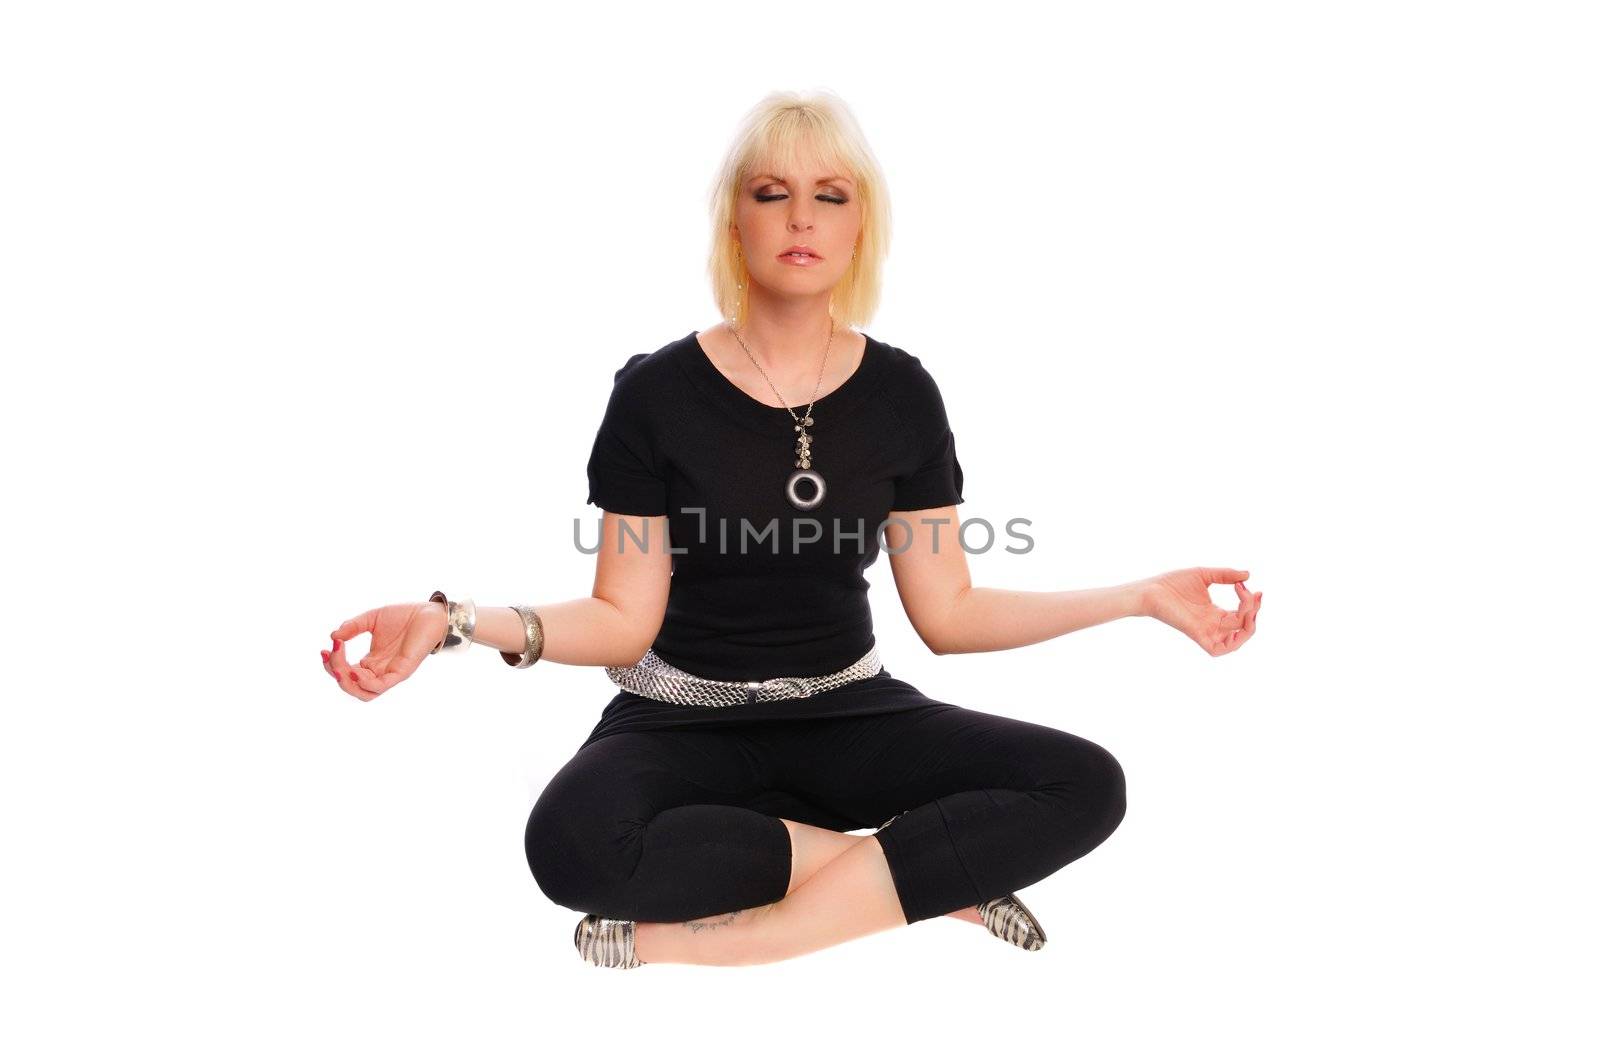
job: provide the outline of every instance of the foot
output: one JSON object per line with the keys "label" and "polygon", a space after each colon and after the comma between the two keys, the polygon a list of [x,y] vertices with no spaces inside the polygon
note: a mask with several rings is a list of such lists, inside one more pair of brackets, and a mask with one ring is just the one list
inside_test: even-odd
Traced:
{"label": "foot", "polygon": [[595,966],[627,969],[636,968],[644,962],[636,956],[634,947],[636,924],[630,920],[612,919],[589,913],[575,927],[573,941],[581,959]]}
{"label": "foot", "polygon": [[979,904],[978,910],[990,932],[1001,939],[1030,951],[1038,951],[1046,942],[1045,933],[1033,915],[1014,893]]}

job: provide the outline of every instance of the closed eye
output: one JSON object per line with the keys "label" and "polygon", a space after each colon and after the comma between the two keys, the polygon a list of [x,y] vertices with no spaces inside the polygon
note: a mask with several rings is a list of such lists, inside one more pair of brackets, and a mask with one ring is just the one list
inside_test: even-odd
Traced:
{"label": "closed eye", "polygon": [[[759,202],[769,202],[788,198],[786,194],[763,194],[757,193],[754,198]],[[849,201],[845,198],[823,194],[819,194],[816,198],[821,201],[842,205]]]}

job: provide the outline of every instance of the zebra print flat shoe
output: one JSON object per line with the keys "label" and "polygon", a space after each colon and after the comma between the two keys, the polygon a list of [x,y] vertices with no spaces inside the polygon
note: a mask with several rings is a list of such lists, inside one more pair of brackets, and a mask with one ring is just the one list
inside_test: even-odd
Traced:
{"label": "zebra print flat shoe", "polygon": [[574,932],[574,943],[581,958],[594,966],[631,969],[645,964],[635,956],[634,945],[636,921],[613,919],[591,914],[585,916],[577,925]]}
{"label": "zebra print flat shoe", "polygon": [[[992,935],[1029,951],[1037,951],[1046,943],[1047,937],[1037,919],[1014,893],[1009,893],[1002,897],[986,901],[976,907],[986,927]],[[891,817],[878,827],[879,832],[904,812]]]}
{"label": "zebra print flat shoe", "polygon": [[1014,893],[1008,893],[1004,897],[984,902],[978,906],[977,910],[985,925],[994,936],[1030,951],[1038,951],[1047,941],[1045,933],[1034,916]]}

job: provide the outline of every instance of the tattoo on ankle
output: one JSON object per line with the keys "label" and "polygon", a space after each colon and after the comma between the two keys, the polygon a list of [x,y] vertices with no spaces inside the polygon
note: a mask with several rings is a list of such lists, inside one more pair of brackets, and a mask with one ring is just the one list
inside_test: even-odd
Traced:
{"label": "tattoo on ankle", "polygon": [[742,909],[709,919],[684,921],[682,925],[696,934],[703,929],[711,929],[728,926],[734,923],[745,910]]}

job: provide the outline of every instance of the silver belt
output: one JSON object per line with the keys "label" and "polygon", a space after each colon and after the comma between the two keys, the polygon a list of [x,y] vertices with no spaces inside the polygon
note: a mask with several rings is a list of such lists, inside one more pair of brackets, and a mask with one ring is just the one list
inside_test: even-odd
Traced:
{"label": "silver belt", "polygon": [[757,681],[732,681],[701,678],[670,664],[650,650],[633,667],[606,667],[606,674],[622,689],[651,699],[684,705],[722,707],[811,696],[876,674],[883,669],[875,644],[864,656],[839,671],[812,677],[780,677]]}

